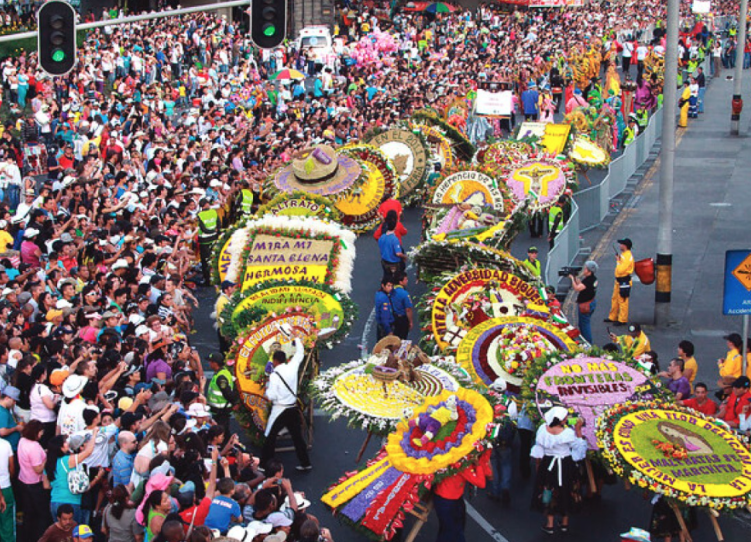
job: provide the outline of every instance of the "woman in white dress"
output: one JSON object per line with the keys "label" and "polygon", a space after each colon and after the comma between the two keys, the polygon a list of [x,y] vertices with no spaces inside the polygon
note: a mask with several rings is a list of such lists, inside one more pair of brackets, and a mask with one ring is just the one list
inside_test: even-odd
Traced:
{"label": "woman in white dress", "polygon": [[545,425],[539,428],[536,435],[536,441],[531,451],[531,457],[536,458],[537,472],[533,496],[532,507],[544,513],[547,521],[541,526],[544,532],[551,535],[555,533],[554,523],[556,515],[560,516],[559,530],[563,533],[568,532],[569,516],[576,499],[574,487],[578,474],[575,462],[586,458],[587,442],[582,436],[583,421],[579,419],[573,429],[565,424],[568,413],[566,408],[558,406],[552,408],[545,413]]}

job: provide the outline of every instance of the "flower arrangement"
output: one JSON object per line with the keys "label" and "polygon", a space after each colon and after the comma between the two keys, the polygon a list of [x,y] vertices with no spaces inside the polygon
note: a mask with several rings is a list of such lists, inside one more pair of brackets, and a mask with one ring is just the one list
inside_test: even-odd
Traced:
{"label": "flower arrangement", "polygon": [[[260,304],[242,304],[246,300],[254,297],[263,297],[258,295],[283,287],[303,287],[324,293],[321,297],[329,296],[329,300],[338,304],[341,310],[341,315],[334,315],[338,320],[336,330],[328,336],[321,338],[317,344],[330,349],[343,340],[347,336],[358,313],[357,305],[346,295],[332,287],[320,283],[302,280],[273,280],[258,283],[243,291],[236,291],[222,312],[222,318],[225,323],[221,330],[224,336],[231,338],[236,337],[240,331],[257,322],[268,314],[272,316],[295,312],[305,312],[309,307],[300,304],[299,298],[295,305],[291,304],[274,312],[269,312]],[[319,313],[317,325],[320,325],[321,316]],[[310,315],[316,318],[316,313]]]}
{"label": "flower arrangement", "polygon": [[441,117],[439,113],[431,109],[423,109],[413,113],[412,120],[415,123],[431,126],[440,129],[440,134],[448,138],[454,143],[461,159],[468,161],[473,157],[476,151],[475,147],[463,133]]}
{"label": "flower arrangement", "polygon": [[[356,234],[336,224],[313,217],[295,217],[267,215],[262,217],[247,221],[244,227],[248,231],[247,240],[239,260],[243,266],[250,259],[257,236],[277,238],[280,243],[289,245],[285,252],[299,252],[297,245],[311,240],[331,242],[331,251],[327,258],[321,282],[333,287],[347,295],[351,290],[351,278],[354,267]],[[244,290],[253,282],[262,282],[263,278],[250,281],[246,278],[243,283]],[[282,278],[284,274],[277,274],[268,278]],[[308,276],[296,276],[295,278],[311,280]]]}
{"label": "flower arrangement", "polygon": [[311,393],[317,398],[321,409],[331,416],[332,421],[342,417],[347,419],[349,426],[379,435],[385,435],[394,430],[397,422],[401,419],[406,408],[415,408],[421,406],[426,397],[437,395],[444,390],[455,391],[460,387],[472,386],[468,374],[451,361],[441,357],[431,358],[431,364],[416,368],[420,375],[420,382],[403,383],[397,380],[386,383],[377,380],[372,373],[375,366],[367,360],[357,360],[329,369],[321,374],[312,382]]}
{"label": "flower arrangement", "polygon": [[570,352],[547,352],[532,360],[524,372],[521,397],[528,406],[526,413],[535,424],[542,423],[543,413],[553,406],[560,405],[568,408],[571,416],[584,419],[585,424],[583,430],[591,451],[598,451],[595,433],[595,419],[604,409],[624,401],[641,400],[667,400],[667,394],[659,380],[653,380],[648,372],[634,359],[620,353],[609,352],[593,347],[586,350],[581,348]]}
{"label": "flower arrangement", "polygon": [[[389,435],[386,446],[360,470],[347,473],[331,486],[321,499],[323,503],[332,508],[339,519],[372,539],[378,540],[391,539],[396,529],[403,526],[404,516],[428,489],[443,480],[488,460],[492,446],[490,440],[492,433],[505,416],[502,409],[496,409],[486,397],[472,390],[460,388],[455,392],[444,391],[439,395],[429,398],[409,416],[399,422],[394,432]],[[448,422],[439,423],[433,415],[437,412],[453,412]],[[424,438],[429,434],[428,426],[436,432],[426,443]]]}
{"label": "flower arrangement", "polygon": [[300,216],[316,216],[322,219],[338,223],[341,219],[341,215],[329,198],[301,191],[294,191],[296,192],[279,194],[258,209],[255,216],[259,218],[268,214],[275,215]]}
{"label": "flower arrangement", "polygon": [[528,160],[535,150],[534,146],[525,142],[508,139],[497,141],[486,147],[478,151],[474,158],[476,162],[484,165],[494,171],[501,170],[513,163],[523,162]]}
{"label": "flower arrangement", "polygon": [[531,212],[535,213],[553,206],[568,189],[573,189],[577,187],[575,166],[566,159],[555,158],[545,154],[541,154],[526,161],[510,163],[505,169],[503,175],[514,199],[518,201],[528,198],[532,200]]}
{"label": "flower arrangement", "polygon": [[751,476],[751,439],[747,436],[730,430],[719,421],[686,407],[658,401],[622,402],[606,410],[597,419],[596,434],[602,457],[617,474],[637,486],[659,494],[671,501],[690,506],[705,507],[720,511],[728,511],[751,506],[751,485],[735,481]]}

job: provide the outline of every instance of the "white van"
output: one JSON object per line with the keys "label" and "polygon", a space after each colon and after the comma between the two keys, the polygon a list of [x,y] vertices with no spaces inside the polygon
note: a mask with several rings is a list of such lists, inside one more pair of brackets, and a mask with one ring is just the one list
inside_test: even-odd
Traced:
{"label": "white van", "polygon": [[325,64],[327,56],[333,54],[333,41],[330,29],[326,26],[323,25],[319,26],[309,26],[302,28],[296,41],[296,47],[298,51],[307,50],[311,52],[317,64]]}

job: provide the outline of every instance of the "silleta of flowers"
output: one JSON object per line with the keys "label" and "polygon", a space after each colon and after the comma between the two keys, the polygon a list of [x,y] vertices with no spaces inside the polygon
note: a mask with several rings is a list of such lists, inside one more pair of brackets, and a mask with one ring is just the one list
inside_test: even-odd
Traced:
{"label": "silleta of flowers", "polygon": [[534,358],[523,373],[522,398],[529,406],[526,411],[532,421],[539,424],[546,411],[555,406],[565,406],[573,418],[581,417],[584,422],[583,432],[591,451],[598,450],[595,429],[597,416],[607,408],[626,401],[664,399],[666,394],[660,382],[652,380],[647,372],[631,357],[594,348],[587,351],[569,352],[549,352]]}
{"label": "silleta of flowers", "polygon": [[662,495],[669,499],[689,506],[706,507],[721,511],[748,507],[751,503],[751,450],[748,436],[733,432],[721,422],[689,408],[655,401],[623,403],[604,411],[597,421],[597,440],[603,457],[617,474],[638,486]]}
{"label": "silleta of flowers", "polygon": [[441,357],[434,357],[429,364],[424,364],[415,368],[417,378],[385,381],[374,375],[378,362],[369,360],[357,360],[329,369],[321,374],[312,384],[312,391],[316,396],[322,409],[330,415],[332,421],[342,417],[347,419],[349,426],[368,431],[375,434],[384,435],[394,430],[398,421],[403,417],[405,408],[416,408],[421,406],[426,398],[440,394],[444,390],[454,392],[461,386],[471,386],[469,375],[452,361]]}
{"label": "silleta of flowers", "polygon": [[535,149],[531,144],[522,141],[508,140],[500,140],[478,151],[475,157],[477,162],[486,166],[497,172],[502,168],[511,164],[521,162],[528,160],[533,153]]}
{"label": "silleta of flowers", "polygon": [[333,204],[332,199],[314,194],[298,191],[290,193],[280,194],[273,198],[265,204],[258,208],[255,217],[261,217],[267,215],[306,216],[317,217],[326,220],[337,222],[341,219],[340,214]]}
{"label": "silleta of flowers", "polygon": [[346,294],[351,293],[351,281],[355,257],[355,234],[339,225],[312,217],[267,216],[247,221],[244,227],[247,232],[247,238],[238,265],[244,267],[242,273],[231,268],[227,270],[227,274],[236,273],[238,277],[243,276],[242,284],[244,289],[255,283],[273,279],[300,279],[327,284]]}
{"label": "silleta of flowers", "polygon": [[505,169],[504,176],[505,183],[509,188],[512,196],[517,202],[529,198],[532,202],[530,212],[539,212],[553,206],[568,189],[576,188],[576,172],[572,164],[567,160],[541,155],[539,157],[523,162],[516,162],[511,164]]}
{"label": "silleta of flowers", "polygon": [[489,386],[499,379],[504,380],[515,392],[522,385],[524,374],[536,358],[555,352],[575,350],[579,345],[552,321],[547,322],[536,318],[519,316],[489,319],[469,331],[463,338],[456,351],[456,362],[468,371],[477,385]]}
{"label": "silleta of flowers", "polygon": [[460,388],[454,392],[445,391],[427,399],[420,407],[413,409],[401,420],[390,435],[383,450],[361,470],[345,474],[321,499],[343,521],[369,537],[378,540],[391,539],[397,529],[403,526],[404,516],[428,489],[442,480],[475,466],[484,457],[492,452],[491,436],[504,415],[501,409],[494,407],[484,395],[472,390]]}
{"label": "silleta of flowers", "polygon": [[[357,315],[357,305],[346,295],[327,285],[303,280],[295,281],[268,281],[257,284],[244,291],[237,290],[225,307],[222,314],[224,324],[221,330],[224,336],[233,338],[242,330],[258,321],[260,317],[270,314],[274,316],[294,312],[305,312],[309,314],[322,334],[317,344],[330,349],[346,338]],[[290,290],[283,303],[280,290]]]}

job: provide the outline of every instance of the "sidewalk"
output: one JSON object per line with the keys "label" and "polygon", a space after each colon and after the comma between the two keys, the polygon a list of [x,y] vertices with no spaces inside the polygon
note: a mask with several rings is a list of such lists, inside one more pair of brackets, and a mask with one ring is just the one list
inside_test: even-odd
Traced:
{"label": "sidewalk", "polygon": [[[671,323],[665,327],[654,329],[654,285],[644,286],[635,282],[630,303],[630,320],[643,324],[663,369],[675,354],[678,342],[686,338],[695,344],[699,369],[698,378],[713,387],[717,379],[716,359],[725,355],[726,349],[722,336],[732,331],[741,332],[742,318],[722,316],[722,303],[725,250],[751,248],[751,233],[748,204],[751,199],[749,172],[751,165],[751,140],[748,136],[751,112],[747,106],[741,117],[741,137],[730,136],[730,105],[734,83],[724,78],[733,72],[724,69],[722,76],[713,80],[706,93],[704,114],[697,119],[689,119],[689,127],[678,132],[675,162]],[[598,309],[593,319],[593,338],[598,346],[608,342],[606,327],[602,320],[608,315],[613,283],[615,260],[612,245],[618,239],[630,237],[634,245],[633,253],[636,260],[654,256],[656,252],[659,206],[660,163],[659,159],[637,186],[632,199],[595,245],[591,258],[599,263]],[[747,70],[744,74],[743,96],[750,96],[751,74]],[[625,328],[615,328],[619,334]]]}

